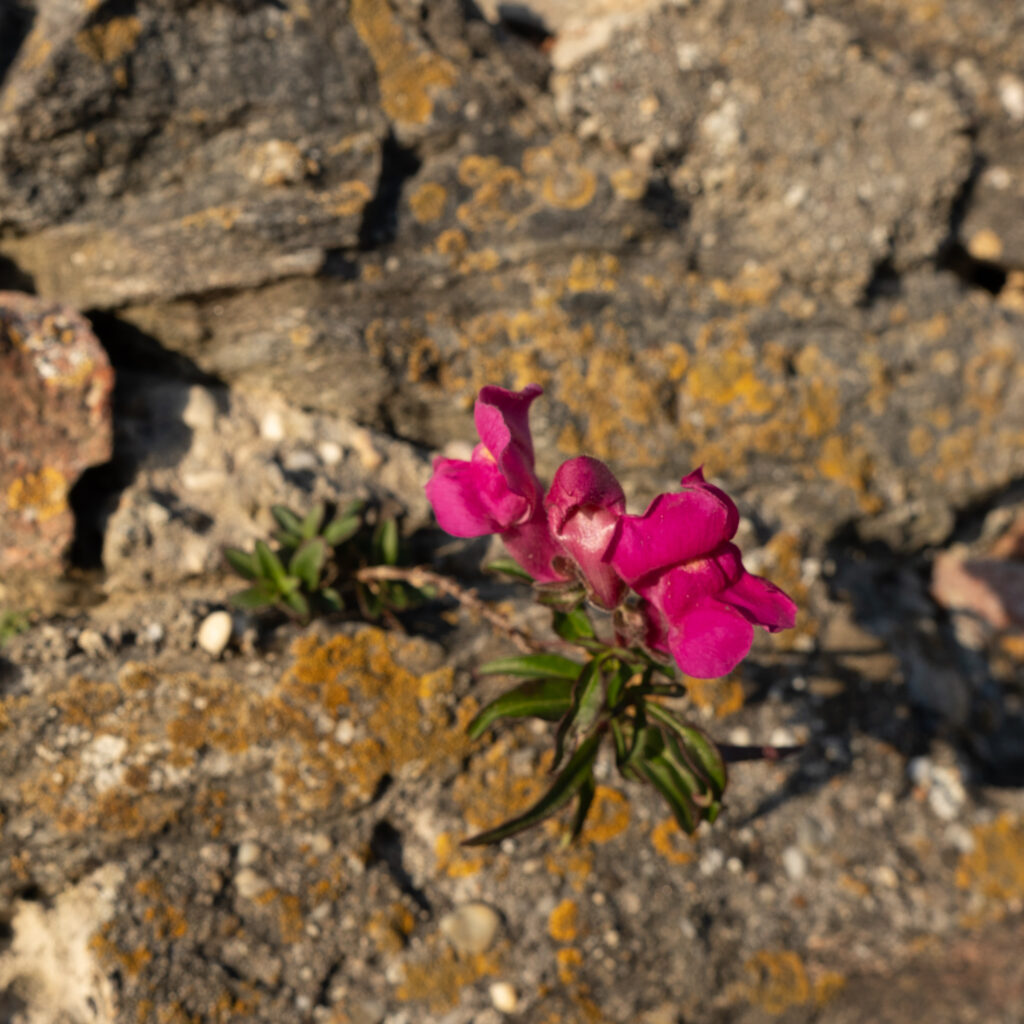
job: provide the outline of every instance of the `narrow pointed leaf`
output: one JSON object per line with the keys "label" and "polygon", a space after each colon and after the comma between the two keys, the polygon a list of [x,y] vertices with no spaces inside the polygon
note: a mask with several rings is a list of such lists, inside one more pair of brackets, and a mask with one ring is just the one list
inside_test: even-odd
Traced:
{"label": "narrow pointed leaf", "polygon": [[489,703],[477,714],[468,727],[468,735],[475,740],[480,737],[493,722],[500,718],[536,717],[548,720],[556,720],[564,715],[571,705],[572,681],[563,679],[534,679],[523,683]]}
{"label": "narrow pointed leaf", "polygon": [[342,596],[335,588],[328,587],[319,590],[319,596],[325,605],[332,611],[339,611],[344,609],[344,602]]}
{"label": "narrow pointed leaf", "polygon": [[589,775],[585,780],[577,795],[577,805],[574,812],[569,832],[569,841],[573,841],[578,838],[582,830],[596,794],[596,786],[593,775]]}
{"label": "narrow pointed leaf", "polygon": [[646,708],[652,717],[672,731],[695,761],[701,772],[712,784],[719,795],[723,792],[728,782],[728,775],[725,762],[718,747],[710,737],[699,728],[681,720],[669,710],[655,703],[647,703]]}
{"label": "narrow pointed leaf", "polygon": [[237,548],[227,547],[223,551],[225,559],[234,571],[245,578],[251,580],[257,579],[259,575],[259,564],[254,554]]}
{"label": "narrow pointed leaf", "polygon": [[303,542],[290,561],[288,568],[290,574],[299,578],[308,591],[315,591],[320,581],[320,576],[326,557],[327,549],[323,539],[315,538]]}
{"label": "narrow pointed leaf", "polygon": [[287,574],[280,559],[264,541],[257,541],[255,551],[261,574],[272,582],[279,590],[283,591],[287,589]]}
{"label": "narrow pointed leaf", "polygon": [[308,619],[310,612],[310,607],[307,599],[298,589],[293,589],[281,595],[281,601],[288,609],[296,614],[303,619]]}
{"label": "narrow pointed leaf", "polygon": [[488,662],[476,669],[479,675],[496,675],[500,674],[539,679],[554,678],[576,681],[583,667],[582,663],[557,654],[536,654],[505,657]]}
{"label": "narrow pointed leaf", "polygon": [[397,564],[399,555],[399,534],[397,522],[393,519],[385,519],[380,522],[375,530],[374,541],[374,549],[380,564],[392,566]]}
{"label": "narrow pointed leaf", "polygon": [[529,573],[511,558],[497,558],[484,567],[485,571],[496,573],[500,573],[523,581],[532,583],[533,580]]}
{"label": "narrow pointed leaf", "polygon": [[324,529],[321,535],[329,546],[336,547],[348,540],[357,533],[362,523],[360,516],[345,516],[331,521]]}
{"label": "narrow pointed leaf", "polygon": [[555,611],[553,627],[556,633],[564,640],[571,643],[584,639],[593,639],[595,635],[593,627],[585,610],[581,607],[568,611]]}
{"label": "narrow pointed leaf", "polygon": [[282,530],[287,534],[301,536],[302,520],[292,510],[285,506],[280,504],[276,504],[271,507],[271,512],[274,518]]}
{"label": "narrow pointed leaf", "polygon": [[255,610],[273,605],[277,599],[278,593],[270,582],[263,581],[251,587],[232,596],[231,603],[240,609]]}
{"label": "narrow pointed leaf", "polygon": [[309,540],[316,536],[323,522],[325,511],[325,507],[323,502],[319,502],[310,509],[310,510],[301,522],[299,532],[301,536],[304,540]]}
{"label": "narrow pointed leaf", "polygon": [[567,746],[567,740],[573,740],[588,729],[596,716],[595,707],[603,696],[603,681],[601,675],[603,657],[597,657],[585,664],[573,687],[571,706],[561,720],[556,732],[552,771],[557,770],[563,759]]}
{"label": "narrow pointed leaf", "polygon": [[496,842],[529,828],[553,814],[576,794],[587,782],[591,775],[602,737],[600,733],[594,733],[576,750],[545,795],[525,813],[497,827],[463,840],[463,845],[481,845]]}
{"label": "narrow pointed leaf", "polygon": [[640,760],[639,765],[640,770],[662,795],[668,804],[680,828],[688,834],[692,834],[700,823],[700,816],[673,765],[662,754],[651,757],[646,757]]}

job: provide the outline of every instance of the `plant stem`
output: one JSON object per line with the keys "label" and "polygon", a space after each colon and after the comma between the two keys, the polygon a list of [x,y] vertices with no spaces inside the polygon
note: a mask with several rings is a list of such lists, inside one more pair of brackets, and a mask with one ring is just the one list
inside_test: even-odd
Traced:
{"label": "plant stem", "polygon": [[413,567],[407,568],[381,565],[368,567],[358,570],[355,575],[358,580],[365,583],[380,581],[395,581],[404,582],[415,588],[433,587],[440,593],[455,600],[463,608],[482,617],[497,629],[506,635],[524,652],[542,651],[546,647],[525,632],[509,623],[505,617],[481,600],[474,590],[461,587],[453,580],[423,567]]}

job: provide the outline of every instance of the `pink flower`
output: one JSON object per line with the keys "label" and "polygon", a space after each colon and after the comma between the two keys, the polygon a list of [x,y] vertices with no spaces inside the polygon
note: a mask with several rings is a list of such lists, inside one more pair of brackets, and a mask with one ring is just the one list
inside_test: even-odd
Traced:
{"label": "pink flower", "polygon": [[581,456],[564,462],[556,473],[545,501],[549,526],[552,534],[579,569],[592,600],[607,609],[613,609],[620,603],[627,590],[625,582],[604,558],[625,508],[625,496],[619,483],[609,469],[601,462],[588,456]]}
{"label": "pink flower", "polygon": [[642,516],[623,515],[605,557],[612,569],[643,598],[648,627],[647,643],[655,649],[671,653],[682,671],[697,678],[710,678],[726,674],[745,657],[752,643],[755,624],[774,632],[794,626],[796,606],[777,586],[744,571],[739,550],[729,542],[738,527],[738,509],[723,491],[704,482],[700,468],[682,480],[682,492],[657,496]]}
{"label": "pink flower", "polygon": [[552,582],[562,578],[551,568],[551,561],[561,550],[552,537],[542,503],[543,490],[534,470],[534,456],[528,421],[530,404],[543,392],[538,385],[530,385],[518,392],[492,386],[482,388],[475,404],[474,417],[481,443],[476,446],[469,461],[444,458],[435,458],[433,474],[425,489],[441,528],[453,536],[468,537],[499,533],[512,556],[539,582]]}

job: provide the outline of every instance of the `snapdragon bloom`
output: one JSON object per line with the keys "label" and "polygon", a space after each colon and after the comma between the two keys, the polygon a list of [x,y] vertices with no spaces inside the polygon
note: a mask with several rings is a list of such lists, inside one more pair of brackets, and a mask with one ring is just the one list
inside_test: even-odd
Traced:
{"label": "snapdragon bloom", "polygon": [[752,643],[755,624],[774,632],[794,626],[796,606],[778,587],[745,571],[738,548],[730,542],[739,524],[737,507],[723,491],[705,482],[700,468],[683,479],[681,492],[657,496],[642,516],[622,515],[606,556],[610,565],[643,600],[649,647],[671,654],[682,671],[697,678],[711,678],[726,674],[746,656]]}
{"label": "snapdragon bloom", "polygon": [[605,464],[585,455],[567,461],[558,469],[546,498],[534,469],[534,456],[528,421],[530,404],[543,392],[536,384],[517,392],[495,387],[482,388],[473,412],[480,440],[469,461],[437,458],[426,491],[442,529],[461,538],[499,533],[513,558],[539,583],[579,580],[592,602],[610,611],[621,607],[632,591],[638,596],[647,647],[672,656],[684,674],[708,679],[729,673],[750,651],[756,625],[773,632],[793,627],[797,607],[778,587],[745,571],[738,548],[731,542],[739,523],[738,509],[724,491],[704,481],[700,468],[683,479],[681,492],[658,495],[642,516],[627,514],[623,489]]}
{"label": "snapdragon bloom", "polygon": [[551,568],[551,561],[561,550],[549,531],[546,513],[542,503],[543,490],[534,470],[534,455],[528,420],[530,404],[543,392],[537,384],[516,392],[493,386],[482,387],[474,406],[474,419],[481,442],[474,448],[470,461],[437,457],[426,492],[441,528],[453,536],[469,538],[499,533],[513,558],[538,582],[552,582],[562,578]]}

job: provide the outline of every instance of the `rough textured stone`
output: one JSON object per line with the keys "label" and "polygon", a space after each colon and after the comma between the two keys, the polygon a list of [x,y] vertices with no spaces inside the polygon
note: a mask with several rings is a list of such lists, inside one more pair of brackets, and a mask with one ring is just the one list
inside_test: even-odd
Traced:
{"label": "rough textured stone", "polygon": [[106,354],[85,319],[68,307],[17,293],[0,292],[0,572],[45,570],[56,574],[73,537],[75,522],[67,500],[70,489],[85,468],[108,460],[112,454],[111,395],[115,378]]}

